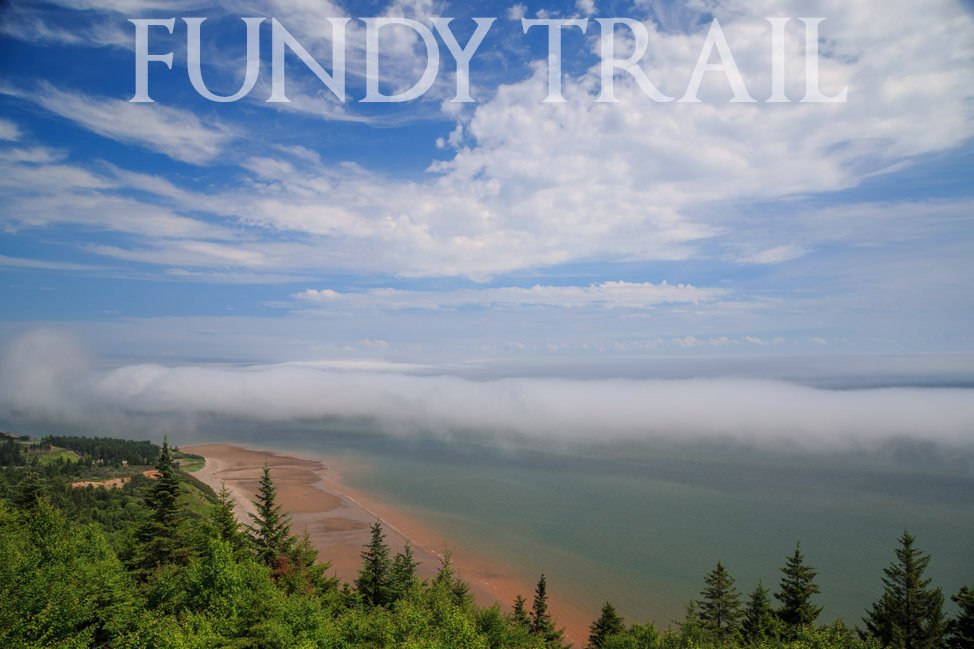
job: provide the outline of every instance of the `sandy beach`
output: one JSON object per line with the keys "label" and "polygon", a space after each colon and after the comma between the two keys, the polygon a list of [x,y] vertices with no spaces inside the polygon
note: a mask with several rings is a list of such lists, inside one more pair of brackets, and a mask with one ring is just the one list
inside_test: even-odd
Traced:
{"label": "sandy beach", "polygon": [[[432,577],[439,567],[441,557],[447,548],[461,576],[470,584],[473,595],[480,605],[500,604],[506,612],[519,592],[531,603],[536,575],[519,575],[497,560],[467,553],[427,526],[389,505],[349,487],[342,480],[342,473],[353,470],[353,466],[340,466],[332,461],[300,457],[228,444],[206,444],[183,447],[184,451],[206,457],[205,467],[193,474],[218,492],[224,484],[234,497],[238,519],[249,523],[261,469],[265,464],[269,467],[277,489],[279,502],[292,519],[294,533],[300,534],[307,531],[322,560],[331,562],[334,573],[342,580],[352,582],[360,565],[360,553],[369,539],[369,527],[377,519],[382,520],[387,536],[386,540],[394,552],[402,549],[408,538],[414,547],[421,577]],[[586,611],[562,602],[554,594],[550,599],[550,608],[559,625],[565,627],[566,639],[581,647],[587,638],[588,626],[596,612]]]}

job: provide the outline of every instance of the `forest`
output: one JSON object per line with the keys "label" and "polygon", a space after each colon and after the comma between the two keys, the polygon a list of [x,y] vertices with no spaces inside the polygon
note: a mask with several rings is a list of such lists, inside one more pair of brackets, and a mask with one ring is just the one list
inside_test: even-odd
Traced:
{"label": "forest", "polygon": [[[263,469],[252,520],[237,521],[229,491],[215,493],[184,469],[200,459],[182,454],[167,443],[59,436],[40,439],[0,433],[0,647],[247,648],[322,648],[557,649],[568,645],[548,605],[548,581],[541,575],[530,601],[519,596],[508,608],[478,606],[446,554],[432,579],[419,579],[411,546],[393,554],[379,521],[371,527],[371,541],[362,549],[360,571],[353,583],[340,583],[304,535],[297,534],[278,502],[270,469]],[[877,600],[859,621],[820,623],[815,569],[806,562],[800,544],[781,563],[779,584],[757,586],[745,597],[721,561],[701,579],[700,597],[687,603],[684,618],[663,629],[652,623],[627,623],[607,601],[579,646],[595,649],[839,648],[968,649],[974,646],[974,589],[966,587],[951,595],[957,614],[948,617],[944,593],[924,574],[930,558],[907,531],[895,541],[889,566],[876,579]],[[99,481],[117,480],[112,489]]]}

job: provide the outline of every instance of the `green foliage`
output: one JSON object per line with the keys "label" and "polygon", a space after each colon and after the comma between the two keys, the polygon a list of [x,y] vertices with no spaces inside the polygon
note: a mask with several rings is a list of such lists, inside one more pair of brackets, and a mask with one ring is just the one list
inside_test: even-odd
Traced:
{"label": "green foliage", "polygon": [[257,512],[251,515],[253,523],[249,528],[250,538],[256,550],[258,558],[267,565],[273,567],[278,566],[291,549],[295,540],[290,531],[290,518],[282,512],[282,508],[276,501],[276,488],[272,481],[269,468],[265,465],[262,471],[257,497],[253,504]]}
{"label": "green foliage", "polygon": [[30,468],[25,471],[23,480],[20,483],[14,502],[17,507],[24,510],[33,510],[44,495],[44,487],[36,470]]}
{"label": "green foliage", "polygon": [[383,606],[390,603],[390,589],[391,563],[389,559],[390,548],[386,544],[381,522],[376,522],[371,527],[371,539],[365,550],[361,553],[362,563],[358,576],[355,581],[355,587],[367,605],[374,607]]}
{"label": "green foliage", "polygon": [[240,551],[244,548],[245,540],[239,523],[236,519],[234,512],[235,506],[231,493],[224,484],[217,496],[217,502],[211,506],[208,519],[210,525],[216,538],[229,544],[236,551]]}
{"label": "green foliage", "polygon": [[416,572],[419,564],[415,559],[411,543],[407,541],[402,552],[396,554],[391,566],[389,585],[390,597],[391,601],[396,601],[420,584]]}
{"label": "green foliage", "polygon": [[22,449],[22,445],[12,438],[4,437],[0,441],[0,466],[23,466],[26,462],[26,457]]}
{"label": "green foliage", "polygon": [[794,636],[798,628],[812,625],[822,609],[812,604],[811,597],[821,591],[814,582],[817,572],[805,564],[800,544],[796,544],[794,554],[787,558],[786,565],[781,569],[782,575],[778,591],[774,597],[781,603],[777,614],[788,636]]}
{"label": "green foliage", "polygon": [[526,608],[526,601],[522,595],[518,594],[513,605],[511,617],[511,622],[517,626],[529,630],[531,625],[531,621]]}
{"label": "green foliage", "polygon": [[169,563],[182,563],[189,559],[189,549],[187,543],[187,532],[183,525],[186,517],[185,513],[179,501],[182,492],[168,443],[164,442],[155,467],[158,475],[145,496],[145,504],[149,514],[142,524],[138,534],[141,545],[141,549],[138,562],[143,569],[151,569]]}
{"label": "green foliage", "polygon": [[742,627],[743,638],[747,641],[754,644],[773,638],[777,635],[778,620],[771,606],[768,589],[759,582],[750,596],[744,612]]}
{"label": "green foliage", "polygon": [[611,603],[607,602],[602,607],[600,616],[590,627],[590,633],[588,641],[588,645],[589,649],[602,649],[607,638],[625,632],[625,625],[623,619],[619,616],[614,607]]}
{"label": "green foliage", "polygon": [[900,547],[895,550],[896,559],[884,571],[884,591],[880,600],[874,604],[864,620],[868,634],[877,639],[883,646],[907,649],[935,649],[942,646],[945,629],[945,619],[943,611],[943,594],[939,588],[931,588],[931,578],[923,578],[931,556],[922,554],[914,545],[914,539],[907,531],[899,539]]}
{"label": "green foliage", "polygon": [[129,635],[136,606],[133,584],[100,530],[93,526],[73,526],[42,498],[31,511],[14,513],[0,503],[0,646],[67,646],[84,647],[106,644]]}
{"label": "green foliage", "polygon": [[151,465],[159,455],[161,448],[149,441],[134,441],[103,437],[51,436],[47,436],[41,441],[46,444],[67,449],[92,458],[99,463],[118,467],[124,464],[143,466]]}
{"label": "green foliage", "polygon": [[958,617],[948,623],[948,646],[952,649],[962,649],[974,647],[974,589],[967,587],[963,587],[950,598],[957,604],[959,611]]}
{"label": "green foliage", "polygon": [[546,647],[560,647],[563,632],[557,629],[548,610],[547,582],[545,577],[542,573],[536,586],[532,607],[532,612],[530,620],[530,630],[531,634],[543,640]]}
{"label": "green foliage", "polygon": [[723,643],[735,638],[739,630],[740,618],[740,595],[734,587],[734,580],[719,560],[717,565],[705,578],[705,587],[701,594],[701,600],[699,604],[699,618],[703,629],[719,642]]}
{"label": "green foliage", "polygon": [[441,565],[433,581],[433,587],[448,595],[455,604],[459,606],[467,605],[473,601],[469,591],[469,585],[457,575],[452,562],[452,553],[447,549],[441,558]]}
{"label": "green foliage", "polygon": [[[435,578],[420,581],[411,545],[392,559],[380,524],[374,525],[355,591],[327,575],[329,564],[321,562],[307,535],[294,539],[287,517],[277,504],[269,471],[265,471],[258,503],[264,509],[251,533],[256,536],[265,522],[264,547],[253,546],[233,515],[233,504],[226,489],[210,503],[209,491],[177,470],[171,450],[164,444],[158,459],[159,481],[142,477],[140,468],[126,467],[131,480],[120,489],[70,488],[71,481],[117,478],[120,469],[84,455],[75,462],[56,459],[44,465],[24,457],[24,463],[0,468],[0,647],[117,647],[123,649],[295,648],[376,649],[552,649],[563,645],[549,610],[547,584],[542,574],[530,612],[519,595],[509,616],[497,606],[478,608],[447,554]],[[941,593],[923,575],[929,559],[913,547],[913,539],[905,533],[884,579],[886,590],[867,619],[867,632],[861,636],[841,622],[815,627],[816,607],[802,607],[817,589],[798,549],[782,570],[781,607],[804,613],[808,622],[793,624],[783,634],[766,590],[759,582],[741,615],[738,594],[722,563],[708,575],[700,604],[691,602],[677,630],[659,630],[651,624],[626,626],[609,603],[591,626],[589,647],[603,649],[852,649],[970,647],[974,633],[974,591],[966,587],[952,597],[961,613],[947,625],[947,645],[940,644],[944,634]],[[187,533],[187,520],[206,521]]]}
{"label": "green foliage", "polygon": [[205,458],[199,455],[180,452],[174,456],[181,471],[188,473],[193,473],[202,469],[205,465]]}

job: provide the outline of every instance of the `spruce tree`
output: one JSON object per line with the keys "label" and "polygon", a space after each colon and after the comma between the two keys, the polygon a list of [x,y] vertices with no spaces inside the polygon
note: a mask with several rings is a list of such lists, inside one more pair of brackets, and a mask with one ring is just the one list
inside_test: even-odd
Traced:
{"label": "spruce tree", "polygon": [[880,600],[875,603],[864,619],[868,634],[877,639],[885,647],[896,647],[904,649],[935,649],[942,646],[944,638],[943,596],[940,588],[930,588],[931,579],[923,576],[930,559],[930,555],[923,555],[914,545],[914,538],[907,531],[899,539],[900,547],[895,550],[896,559],[884,571],[884,591]]}
{"label": "spruce tree", "polygon": [[793,555],[787,558],[785,566],[781,568],[782,576],[776,598],[780,603],[777,615],[789,637],[794,637],[798,629],[812,625],[822,609],[811,602],[811,597],[821,591],[814,582],[817,572],[806,564],[798,542]]}
{"label": "spruce tree", "polygon": [[433,581],[434,586],[449,592],[454,604],[458,606],[462,606],[472,601],[469,586],[457,573],[452,562],[452,553],[449,549],[445,549],[441,559],[441,565]]}
{"label": "spruce tree", "polygon": [[150,514],[139,530],[139,537],[142,547],[141,563],[143,568],[149,569],[168,563],[177,563],[187,560],[189,553],[180,527],[185,515],[179,502],[180,488],[168,440],[165,439],[155,467],[157,476],[145,497],[145,502]]}
{"label": "spruce tree", "polygon": [[398,600],[419,583],[416,573],[419,563],[415,560],[411,544],[407,539],[403,552],[397,553],[392,563],[390,577],[390,593],[392,602]]}
{"label": "spruce tree", "polygon": [[278,583],[282,585],[287,592],[309,595],[328,592],[336,588],[339,582],[336,578],[326,575],[332,564],[326,562],[322,563],[318,562],[318,552],[313,546],[306,528],[300,538],[295,540],[288,554],[287,571],[281,574]]}
{"label": "spruce tree", "polygon": [[243,537],[240,530],[240,525],[235,516],[235,505],[231,493],[224,483],[217,497],[217,501],[211,508],[209,515],[209,521],[217,538],[231,544],[235,551],[241,549],[243,545]]}
{"label": "spruce tree", "polygon": [[44,489],[40,476],[35,469],[32,467],[27,469],[19,485],[15,496],[14,503],[19,509],[27,511],[33,510],[44,495]]}
{"label": "spruce tree", "polygon": [[974,646],[974,589],[967,587],[962,587],[959,592],[950,597],[958,605],[958,616],[948,623],[948,646],[952,649],[969,649]]}
{"label": "spruce tree", "polygon": [[530,632],[534,635],[542,638],[547,646],[561,647],[562,632],[557,630],[548,610],[546,577],[541,573],[535,592],[530,623]]}
{"label": "spruce tree", "polygon": [[276,501],[276,488],[273,483],[268,465],[264,464],[257,496],[253,502],[256,512],[250,515],[254,524],[247,527],[256,552],[257,558],[269,566],[276,567],[289,553],[295,541],[290,532],[290,518],[282,512],[282,507]]}
{"label": "spruce tree", "polygon": [[744,639],[751,643],[757,644],[763,640],[775,637],[777,618],[771,606],[768,590],[760,581],[751,594],[745,609],[742,626]]}
{"label": "spruce tree", "polygon": [[515,599],[511,616],[511,622],[517,626],[529,629],[531,625],[531,621],[526,608],[526,601],[524,597],[518,594]]}
{"label": "spruce tree", "polygon": [[716,568],[705,577],[706,588],[701,592],[702,599],[699,604],[699,617],[703,627],[714,638],[719,642],[725,642],[733,638],[738,632],[740,616],[740,595],[734,587],[734,580],[719,560]]}
{"label": "spruce tree", "polygon": [[680,632],[681,647],[693,647],[704,644],[706,632],[700,620],[699,605],[696,601],[692,600],[686,603],[684,616],[683,620],[677,622]]}
{"label": "spruce tree", "polygon": [[355,580],[355,587],[361,595],[366,603],[372,606],[383,606],[389,602],[389,594],[391,565],[389,558],[390,549],[384,542],[385,537],[381,523],[377,521],[371,528],[371,539],[365,550],[361,553],[362,563],[358,576]]}
{"label": "spruce tree", "polygon": [[590,625],[590,633],[588,641],[588,649],[601,649],[606,639],[611,636],[625,632],[625,625],[623,619],[619,616],[614,607],[611,603],[607,602],[602,606],[600,617]]}

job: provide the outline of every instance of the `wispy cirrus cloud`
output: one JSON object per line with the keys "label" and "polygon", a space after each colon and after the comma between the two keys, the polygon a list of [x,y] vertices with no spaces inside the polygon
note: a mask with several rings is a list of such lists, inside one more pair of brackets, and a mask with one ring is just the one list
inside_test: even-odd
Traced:
{"label": "wispy cirrus cloud", "polygon": [[0,86],[0,93],[28,101],[102,136],[121,142],[135,145],[164,154],[172,159],[193,164],[204,164],[217,159],[237,136],[234,128],[212,120],[206,120],[189,111],[160,104],[132,104],[126,100],[92,95],[75,91],[62,90],[43,80],[30,90],[7,83]]}

